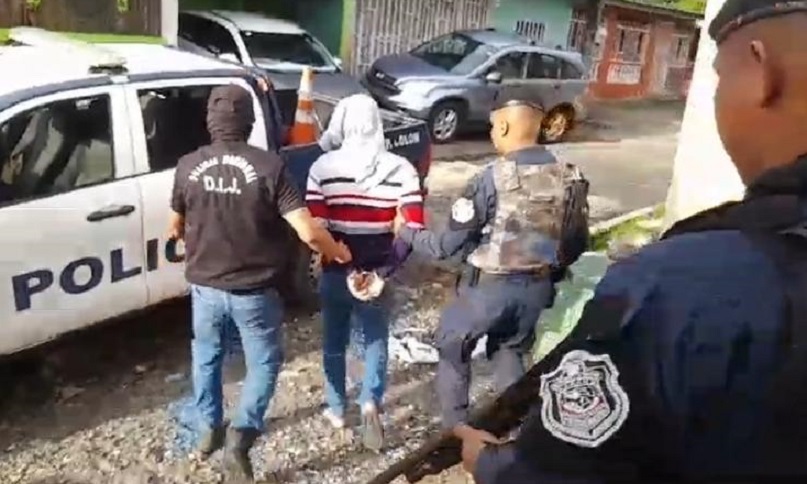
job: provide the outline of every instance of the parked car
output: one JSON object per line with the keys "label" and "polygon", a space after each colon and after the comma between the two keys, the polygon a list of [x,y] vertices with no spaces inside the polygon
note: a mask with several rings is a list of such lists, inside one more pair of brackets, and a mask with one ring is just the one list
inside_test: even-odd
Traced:
{"label": "parked car", "polygon": [[365,91],[359,81],[343,71],[340,59],[334,57],[321,42],[298,25],[289,21],[266,17],[258,13],[216,10],[212,11],[184,11],[179,13],[178,28],[178,47],[198,54],[209,55],[264,70],[278,87],[298,87],[303,66],[311,66],[316,73],[315,90],[322,94],[338,98]]}
{"label": "parked car", "polygon": [[540,101],[548,112],[541,133],[545,142],[559,142],[583,114],[582,97],[587,87],[586,70],[580,53],[551,49],[536,45],[517,35],[488,29],[460,31],[441,36],[420,45],[406,53],[381,57],[375,61],[363,78],[363,83],[380,104],[390,109],[403,111],[414,117],[427,121],[434,141],[440,143],[450,142],[462,129],[487,124],[494,99],[501,92],[516,93],[528,99]]}
{"label": "parked car", "polygon": [[[262,72],[158,45],[109,44],[102,47],[59,42],[59,36],[35,29],[11,31],[22,46],[0,47],[0,71],[18,73],[0,83],[0,229],[0,355],[10,354],[86,327],[187,294],[181,245],[166,239],[171,187],[178,158],[210,141],[206,126],[206,101],[213,86],[235,84],[251,91],[257,118],[248,143],[261,148],[279,150],[300,189],[304,190],[309,168],[322,152],[317,145],[281,147],[281,127],[294,117],[296,89],[275,92]],[[397,114],[384,112],[385,136],[392,150],[410,159],[425,180],[430,164],[430,148],[426,123]],[[288,257],[283,294],[289,303],[310,304],[314,301],[318,259],[288,230]],[[334,99],[314,98],[318,116],[325,119],[333,109]]]}

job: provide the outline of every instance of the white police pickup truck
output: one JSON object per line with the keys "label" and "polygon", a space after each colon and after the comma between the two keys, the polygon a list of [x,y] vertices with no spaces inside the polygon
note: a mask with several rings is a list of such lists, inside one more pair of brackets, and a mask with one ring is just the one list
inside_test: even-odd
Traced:
{"label": "white police pickup truck", "polygon": [[[256,120],[249,142],[257,147],[279,150],[300,186],[304,186],[308,169],[321,151],[316,145],[280,150],[282,122],[277,96],[265,78],[243,67],[158,45],[108,44],[102,47],[80,43],[53,33],[29,28],[12,29],[13,46],[0,46],[0,242],[0,355],[10,354],[52,340],[60,335],[187,294],[181,246],[166,239],[169,200],[177,158],[209,142],[205,121],[206,99],[214,85],[239,84],[253,93]],[[289,286],[302,298],[311,297],[310,254],[295,240],[290,238]],[[424,130],[420,138],[399,148],[425,175],[429,164],[429,138]],[[399,123],[391,125],[386,135],[396,140],[426,129],[424,125]]]}

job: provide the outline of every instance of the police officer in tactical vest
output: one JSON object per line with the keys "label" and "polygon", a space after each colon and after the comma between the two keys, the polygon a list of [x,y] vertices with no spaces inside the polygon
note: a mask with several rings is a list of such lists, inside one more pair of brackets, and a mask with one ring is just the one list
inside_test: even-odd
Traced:
{"label": "police officer in tactical vest", "polygon": [[455,433],[463,440],[463,460],[478,484],[537,482],[761,482],[807,475],[807,195],[807,1],[727,0],[708,29],[719,48],[714,67],[720,79],[714,101],[719,135],[747,189],[744,199],[707,210],[674,225],[659,241],[610,266],[572,334],[529,372],[540,377],[539,395],[515,442],[503,443],[484,431],[464,427]]}
{"label": "police officer in tactical vest", "polygon": [[452,206],[448,230],[438,233],[399,224],[398,236],[419,252],[441,260],[456,255],[465,259],[466,264],[459,281],[457,298],[443,312],[437,336],[440,357],[437,372],[437,384],[444,426],[449,429],[467,422],[471,371],[471,355],[481,337],[487,336],[486,353],[494,362],[497,387],[506,388],[524,373],[524,358],[534,342],[535,326],[542,310],[552,303],[554,292],[553,284],[585,249],[588,237],[587,210],[586,200],[588,184],[575,167],[557,161],[550,151],[536,144],[543,116],[543,107],[520,99],[501,97],[491,115],[491,137],[500,157],[471,180],[462,196]]}
{"label": "police officer in tactical vest", "polygon": [[207,123],[212,143],[180,158],[177,166],[171,204],[170,238],[184,240],[186,247],[186,276],[191,286],[193,336],[192,355],[194,397],[201,433],[198,451],[205,458],[225,444],[221,374],[226,325],[235,323],[241,338],[247,369],[239,404],[226,433],[225,470],[229,482],[251,482],[253,471],[247,454],[264,427],[264,415],[274,392],[282,360],[281,335],[283,308],[278,289],[282,283],[289,244],[285,222],[293,228],[301,240],[328,259],[349,263],[351,256],[345,245],[336,243],[330,235],[310,214],[278,155],[247,144],[254,122],[253,97],[247,90],[235,85],[213,88],[208,103]]}

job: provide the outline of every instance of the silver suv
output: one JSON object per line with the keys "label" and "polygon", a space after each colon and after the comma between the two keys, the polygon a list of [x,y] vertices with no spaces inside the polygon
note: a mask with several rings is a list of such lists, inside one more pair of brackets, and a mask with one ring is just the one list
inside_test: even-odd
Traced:
{"label": "silver suv", "polygon": [[434,141],[440,143],[451,142],[460,130],[487,123],[492,103],[499,92],[513,93],[541,103],[548,110],[541,136],[545,142],[559,142],[566,133],[584,114],[581,98],[587,88],[586,69],[579,53],[541,47],[517,35],[489,29],[453,32],[424,43],[407,53],[380,57],[368,70],[362,82],[381,105],[389,109],[398,110],[427,121]]}

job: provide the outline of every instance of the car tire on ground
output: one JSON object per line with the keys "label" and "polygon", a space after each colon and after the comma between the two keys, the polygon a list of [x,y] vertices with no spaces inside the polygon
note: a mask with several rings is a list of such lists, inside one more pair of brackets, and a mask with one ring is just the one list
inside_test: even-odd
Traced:
{"label": "car tire on ground", "polygon": [[321,274],[321,258],[320,254],[313,252],[307,247],[300,247],[291,275],[295,303],[304,309],[316,310],[319,306],[319,297],[318,293],[319,281]]}
{"label": "car tire on ground", "polygon": [[546,144],[556,143],[562,141],[572,126],[574,121],[574,113],[572,109],[567,107],[560,107],[554,109],[547,114],[544,119],[542,124],[539,141]]}
{"label": "car tire on ground", "polygon": [[457,101],[446,101],[436,104],[432,109],[428,120],[428,124],[432,141],[437,144],[443,144],[448,143],[454,140],[461,127],[464,120],[465,110],[463,104]]}

